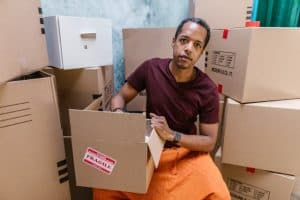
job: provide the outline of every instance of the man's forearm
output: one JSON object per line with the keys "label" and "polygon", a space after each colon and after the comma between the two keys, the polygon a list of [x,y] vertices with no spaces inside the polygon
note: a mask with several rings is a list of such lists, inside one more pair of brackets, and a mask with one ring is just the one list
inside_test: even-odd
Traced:
{"label": "man's forearm", "polygon": [[214,149],[215,141],[212,137],[203,135],[189,135],[182,133],[181,134],[181,138],[179,142],[177,143],[181,146],[191,150],[198,151],[206,152],[210,152]]}

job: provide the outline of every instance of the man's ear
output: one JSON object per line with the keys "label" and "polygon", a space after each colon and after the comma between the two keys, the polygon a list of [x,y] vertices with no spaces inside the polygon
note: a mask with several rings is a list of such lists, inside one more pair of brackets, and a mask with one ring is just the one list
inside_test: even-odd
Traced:
{"label": "man's ear", "polygon": [[172,41],[171,46],[174,47],[176,39],[173,37]]}

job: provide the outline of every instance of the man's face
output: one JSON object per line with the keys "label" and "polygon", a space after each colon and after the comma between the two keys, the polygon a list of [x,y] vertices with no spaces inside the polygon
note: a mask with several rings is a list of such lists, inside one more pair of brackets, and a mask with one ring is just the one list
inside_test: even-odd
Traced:
{"label": "man's face", "polygon": [[173,39],[172,45],[173,49],[173,60],[177,67],[181,69],[183,69],[192,68],[194,65],[198,60],[203,52],[204,48],[204,44],[207,32],[205,28],[198,24],[193,22],[188,22],[183,25],[182,30],[178,35],[176,39]]}

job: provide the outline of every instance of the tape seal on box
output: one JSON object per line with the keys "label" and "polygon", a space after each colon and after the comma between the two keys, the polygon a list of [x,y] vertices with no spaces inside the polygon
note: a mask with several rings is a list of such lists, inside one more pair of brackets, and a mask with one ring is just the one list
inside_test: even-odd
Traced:
{"label": "tape seal on box", "polygon": [[223,39],[227,39],[228,37],[229,30],[225,28],[223,31]]}
{"label": "tape seal on box", "polygon": [[246,171],[250,173],[255,173],[256,169],[255,168],[247,167],[246,166]]}

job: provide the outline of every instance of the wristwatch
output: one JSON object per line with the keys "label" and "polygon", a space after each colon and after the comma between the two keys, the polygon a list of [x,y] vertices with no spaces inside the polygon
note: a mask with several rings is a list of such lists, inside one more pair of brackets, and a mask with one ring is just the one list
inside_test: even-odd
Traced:
{"label": "wristwatch", "polygon": [[179,143],[181,139],[181,133],[176,131],[173,131],[174,135],[174,137],[172,142],[177,143]]}

